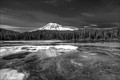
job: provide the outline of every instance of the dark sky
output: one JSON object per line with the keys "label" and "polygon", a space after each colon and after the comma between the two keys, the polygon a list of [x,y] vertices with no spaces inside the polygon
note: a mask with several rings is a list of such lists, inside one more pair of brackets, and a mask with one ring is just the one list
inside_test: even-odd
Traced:
{"label": "dark sky", "polygon": [[50,22],[54,22],[58,23],[62,25],[68,25],[78,27],[82,27],[82,25],[93,24],[115,24],[120,25],[120,18],[119,20],[120,14],[120,0],[1,0],[0,3],[1,4],[0,9],[0,24],[2,28],[4,28],[14,30],[21,31],[21,32],[34,29],[41,27],[46,24]]}

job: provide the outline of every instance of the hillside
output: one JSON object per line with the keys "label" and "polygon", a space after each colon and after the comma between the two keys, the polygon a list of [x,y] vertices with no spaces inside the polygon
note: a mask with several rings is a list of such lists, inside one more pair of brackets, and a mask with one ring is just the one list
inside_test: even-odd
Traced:
{"label": "hillside", "polygon": [[18,32],[13,31],[4,29],[2,28],[0,28],[0,40],[17,40],[19,35],[21,34]]}

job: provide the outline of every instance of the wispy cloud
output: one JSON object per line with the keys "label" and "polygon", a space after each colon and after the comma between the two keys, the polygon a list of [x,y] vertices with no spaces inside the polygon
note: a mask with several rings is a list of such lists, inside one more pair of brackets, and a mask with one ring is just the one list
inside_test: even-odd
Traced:
{"label": "wispy cloud", "polygon": [[72,2],[74,0],[44,0],[41,2],[48,4],[50,4],[54,6],[59,6],[63,4],[65,4],[69,2]]}
{"label": "wispy cloud", "polygon": [[7,29],[8,30],[19,31],[19,29],[22,27],[18,27],[6,25],[0,25],[0,28]]}
{"label": "wispy cloud", "polygon": [[0,28],[11,29],[19,29],[20,27],[11,26],[5,25],[0,25]]}
{"label": "wispy cloud", "polygon": [[84,13],[80,13],[84,16],[87,17],[94,17],[96,15],[92,14],[83,12]]}
{"label": "wispy cloud", "polygon": [[5,10],[4,13],[1,13],[1,23],[10,24],[14,24],[15,26],[19,26],[19,25],[24,27],[26,26],[27,28],[27,26],[31,27],[35,26],[33,27],[39,27],[44,25],[48,23],[49,22],[55,22],[65,24],[70,24],[67,22],[71,21],[75,22],[75,21],[79,22],[79,19],[81,22],[82,17],[70,17],[68,18],[62,17],[58,15],[50,13],[48,13],[41,11],[26,11],[28,10],[24,11],[22,11],[18,12],[20,11],[10,10]]}
{"label": "wispy cloud", "polygon": [[[60,16],[60,15],[51,11],[52,12],[42,11],[44,10],[29,9],[21,10],[6,8],[1,8],[0,13],[0,24],[2,25],[6,25],[10,26],[5,28],[7,28],[17,30],[25,31],[35,29],[41,27],[50,22],[55,22],[63,25],[67,25],[79,27],[82,25],[91,23],[93,24],[98,22],[111,23],[120,23],[120,22],[119,18],[120,14],[119,8],[112,9],[106,8],[99,8],[98,10],[92,11],[87,11],[79,12],[78,14],[71,17]],[[16,27],[21,27],[19,28],[10,28],[11,26]],[[73,0],[66,0],[64,1],[70,2]],[[75,8],[74,6],[73,9]],[[53,3],[54,5],[54,2]]]}
{"label": "wispy cloud", "polygon": [[4,25],[0,24],[0,28],[1,28],[9,30],[18,31],[19,32],[23,32],[31,30],[31,28],[27,27],[21,28],[23,27],[17,27],[19,26],[15,27],[17,26]]}
{"label": "wispy cloud", "polygon": [[[50,22],[54,22],[64,25],[74,25],[74,23],[79,23],[84,22],[82,18],[78,17],[70,18],[72,17],[67,18],[59,16],[59,15],[48,13],[41,11],[26,11],[28,10],[22,11],[13,10],[5,9],[6,10],[3,9],[1,13],[0,12],[1,18],[0,24],[6,25],[17,26],[15,27],[19,26],[18,27],[20,26],[19,31],[22,27],[24,32],[25,31],[31,29],[35,29],[43,26]],[[5,27],[8,28],[10,27]],[[18,29],[17,27],[16,29]]]}

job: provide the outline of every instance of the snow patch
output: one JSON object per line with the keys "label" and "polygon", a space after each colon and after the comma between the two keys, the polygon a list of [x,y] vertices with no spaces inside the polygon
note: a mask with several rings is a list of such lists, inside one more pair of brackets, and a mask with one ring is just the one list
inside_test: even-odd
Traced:
{"label": "snow patch", "polygon": [[57,56],[56,52],[63,52],[76,51],[78,47],[77,46],[65,45],[59,45],[51,46],[53,45],[43,46],[35,46],[29,45],[26,45],[22,46],[17,46],[5,47],[1,47],[0,50],[0,56],[2,56],[12,54],[23,52],[37,52],[43,50],[47,51],[45,52],[48,53],[46,52],[52,53],[47,55],[52,55],[56,54]]}
{"label": "snow patch", "polygon": [[1,69],[3,70],[0,70],[0,80],[24,80],[22,79],[26,76],[25,75],[24,73],[18,73],[18,71],[16,70],[5,69]]}
{"label": "snow patch", "polygon": [[75,65],[82,66],[83,66],[82,63],[79,63],[72,59],[71,58],[71,63]]}

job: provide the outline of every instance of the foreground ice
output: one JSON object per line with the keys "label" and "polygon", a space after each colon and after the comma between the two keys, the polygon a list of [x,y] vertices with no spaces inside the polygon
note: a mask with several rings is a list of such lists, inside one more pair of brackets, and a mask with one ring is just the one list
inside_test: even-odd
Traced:
{"label": "foreground ice", "polygon": [[1,69],[3,70],[0,70],[0,80],[23,80],[23,79],[25,76],[26,75],[22,73],[18,73],[18,71],[16,70],[5,69]]}
{"label": "foreground ice", "polygon": [[109,47],[113,48],[116,47],[120,47],[120,43],[118,42],[114,43],[116,42],[103,42],[105,43],[99,42],[95,42],[97,43],[57,43],[59,44],[63,45],[61,44],[68,45],[72,45],[85,46],[94,46],[99,47],[97,46],[105,47]]}
{"label": "foreground ice", "polygon": [[77,46],[65,45],[59,45],[51,46],[53,45],[40,46],[26,45],[22,46],[17,46],[5,47],[1,47],[0,50],[0,56],[2,56],[12,54],[24,52],[35,52],[42,51],[46,51],[46,54],[48,52],[49,53],[53,53],[51,54],[47,54],[50,56],[54,55],[55,53],[56,55],[56,50],[59,52],[67,52],[77,50],[78,47]]}

